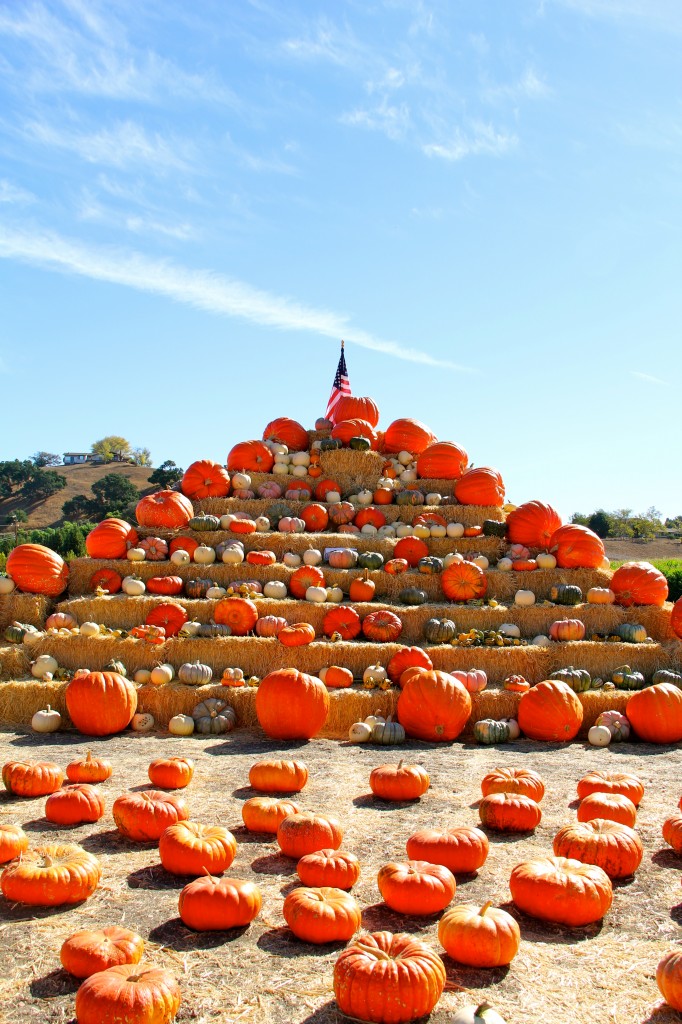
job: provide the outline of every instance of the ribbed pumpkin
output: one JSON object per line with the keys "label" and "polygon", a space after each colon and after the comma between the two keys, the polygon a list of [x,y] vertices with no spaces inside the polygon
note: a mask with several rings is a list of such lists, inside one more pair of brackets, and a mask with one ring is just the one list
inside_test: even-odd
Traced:
{"label": "ribbed pumpkin", "polygon": [[510,888],[513,900],[522,911],[540,919],[575,927],[583,926],[601,919],[612,904],[612,887],[608,876],[600,867],[569,858],[557,857],[543,857],[516,865],[510,875]]}
{"label": "ribbed pumpkin", "polygon": [[337,402],[332,412],[331,417],[334,424],[350,419],[360,419],[368,423],[375,429],[379,421],[379,409],[372,398],[346,395],[342,395]]}
{"label": "ribbed pumpkin", "polygon": [[362,620],[362,632],[367,639],[374,642],[393,642],[398,639],[402,631],[403,625],[401,619],[391,611],[381,609],[370,613]]}
{"label": "ribbed pumpkin", "polygon": [[389,862],[380,868],[377,877],[377,885],[385,903],[396,912],[413,916],[428,916],[442,911],[453,899],[456,888],[455,878],[449,870],[442,865],[421,861],[409,861],[405,862]]}
{"label": "ribbed pumpkin", "polygon": [[395,546],[393,554],[395,558],[407,560],[409,566],[413,568],[416,567],[420,560],[429,555],[429,549],[425,541],[413,536],[407,536],[400,539]]}
{"label": "ribbed pumpkin", "polygon": [[191,501],[180,492],[172,490],[162,490],[143,497],[136,505],[136,518],[140,526],[149,527],[165,527],[173,529],[183,528],[188,524],[194,513]]}
{"label": "ribbed pumpkin", "polygon": [[29,593],[43,594],[49,597],[56,597],[66,589],[69,573],[68,566],[58,553],[41,544],[18,544],[7,557],[6,570],[18,588]]}
{"label": "ribbed pumpkin", "polygon": [[540,822],[542,814],[539,805],[531,798],[519,793],[499,792],[490,794],[482,798],[479,805],[479,815],[483,824],[487,827],[496,831],[517,833],[533,831]]}
{"label": "ribbed pumpkin", "polygon": [[[577,734],[583,721],[583,708],[578,697],[568,684],[558,680],[546,680],[539,683],[521,697],[518,708],[517,718],[521,731],[530,739],[561,742],[572,740]],[[680,695],[682,701],[682,691]]]}
{"label": "ribbed pumpkin", "polygon": [[670,619],[670,625],[673,632],[678,638],[682,639],[682,596],[674,603]]}
{"label": "ribbed pumpkin", "polygon": [[377,433],[370,423],[359,418],[351,418],[349,419],[337,421],[331,433],[331,437],[341,441],[343,445],[348,445],[351,439],[355,437],[365,437],[370,443],[370,448],[375,451],[378,446],[378,440]]}
{"label": "ribbed pumpkin", "polygon": [[268,423],[263,432],[263,441],[274,441],[286,445],[290,452],[294,452],[307,450],[309,446],[308,432],[298,421],[285,417],[279,417]]}
{"label": "ribbed pumpkin", "polygon": [[627,715],[632,727],[641,740],[656,743],[676,743],[682,740],[682,691],[668,682],[651,686],[634,693],[628,702]]}
{"label": "ribbed pumpkin", "polygon": [[100,522],[87,536],[85,542],[87,554],[92,558],[105,559],[116,559],[125,558],[128,548],[136,546],[139,537],[134,527],[122,519],[111,518]]}
{"label": "ribbed pumpkin", "polygon": [[172,602],[162,602],[155,606],[148,614],[145,619],[145,625],[149,625],[160,626],[164,628],[166,638],[176,636],[188,620],[188,616],[184,607],[179,604]]}
{"label": "ribbed pumpkin", "polygon": [[660,992],[668,1005],[677,1010],[682,1012],[682,951],[675,949],[665,955],[657,965],[656,974],[656,981]]}
{"label": "ribbed pumpkin", "polygon": [[177,875],[202,875],[206,873],[217,874],[229,868],[237,852],[236,840],[230,831],[223,826],[206,824],[185,820],[170,825],[164,830],[159,839],[159,856],[165,870]]}
{"label": "ribbed pumpkin", "polygon": [[417,475],[422,478],[457,480],[465,470],[468,462],[468,455],[464,449],[452,442],[440,441],[427,446],[421,453],[417,460]]}
{"label": "ribbed pumpkin", "polygon": [[429,428],[419,421],[409,418],[399,418],[391,423],[385,432],[383,442],[383,451],[387,454],[395,454],[406,451],[414,455],[419,455],[430,445],[436,441],[436,437]]}
{"label": "ribbed pumpkin", "polygon": [[248,599],[234,596],[220,599],[215,607],[213,616],[216,623],[230,626],[233,636],[246,636],[254,627],[258,619],[258,609],[254,602]]}
{"label": "ribbed pumpkin", "polygon": [[325,587],[325,579],[323,571],[318,567],[310,565],[304,565],[294,571],[289,581],[289,591],[291,596],[300,599],[305,599],[306,592],[309,587]]}
{"label": "ribbed pumpkin", "polygon": [[282,909],[283,916],[295,936],[303,941],[316,944],[341,941],[348,941],[361,926],[361,909],[354,897],[339,888],[328,886],[315,887],[297,887],[286,896]]}
{"label": "ribbed pumpkin", "polygon": [[124,837],[137,842],[157,841],[168,826],[189,818],[189,813],[184,799],[177,795],[154,790],[124,792],[114,801],[112,812],[117,829]]}
{"label": "ribbed pumpkin", "polygon": [[500,507],[504,502],[505,489],[502,478],[498,471],[489,467],[476,467],[465,471],[456,482],[454,491],[457,501],[461,504],[470,505],[493,506]]}
{"label": "ribbed pumpkin", "polygon": [[62,945],[60,952],[60,958],[63,968],[74,976],[80,978],[85,978],[116,965],[138,963],[142,956],[144,949],[143,939],[135,932],[116,926],[112,926],[99,930],[82,929],[69,936]]}
{"label": "ribbed pumpkin", "polygon": [[358,880],[360,876],[360,863],[354,854],[332,849],[322,849],[306,855],[300,858],[297,864],[297,873],[304,886],[331,886],[343,889],[350,889]]}
{"label": "ribbed pumpkin", "polygon": [[516,543],[531,547],[544,549],[548,548],[552,536],[562,525],[562,519],[558,512],[551,506],[537,500],[531,500],[520,505],[506,516],[507,536],[510,543]]}
{"label": "ribbed pumpkin", "polygon": [[387,673],[390,680],[395,684],[399,682],[403,673],[407,668],[414,667],[429,669],[433,669],[433,664],[428,654],[421,647],[401,647],[389,660],[387,667]]}
{"label": "ribbed pumpkin", "polygon": [[128,726],[137,708],[137,694],[134,686],[127,678],[112,672],[93,672],[75,676],[67,685],[65,695],[67,710],[75,727],[81,732],[88,735],[101,736],[113,734],[121,731]]}
{"label": "ribbed pumpkin", "polygon": [[661,607],[667,598],[668,594],[668,583],[663,573],[648,562],[628,562],[618,568],[611,579],[610,588],[615,594],[616,603],[624,607],[630,607],[634,605],[652,605]]}
{"label": "ribbed pumpkin", "polygon": [[230,490],[230,477],[225,467],[218,463],[207,459],[203,459],[192,462],[182,477],[181,486],[183,494],[190,499],[201,500],[211,497],[224,497],[228,495]]}
{"label": "ribbed pumpkin", "polygon": [[151,594],[169,596],[176,596],[182,593],[184,586],[184,580],[178,576],[160,576],[158,577],[152,577],[146,581],[147,591]]}
{"label": "ribbed pumpkin", "polygon": [[487,591],[487,579],[483,570],[477,565],[472,562],[452,562],[443,572],[440,576],[441,588],[445,597],[449,600],[455,602],[462,602],[483,597]]}
{"label": "ribbed pumpkin", "polygon": [[605,550],[602,540],[592,531],[586,527],[576,524],[568,524],[558,528],[552,535],[549,542],[549,550],[555,555],[558,568],[599,568],[605,557]]}
{"label": "ribbed pumpkin", "polygon": [[249,773],[249,782],[253,789],[263,792],[297,792],[303,789],[308,779],[308,769],[302,761],[292,760],[270,759],[254,763],[251,767]]}
{"label": "ribbed pumpkin", "polygon": [[183,888],[179,897],[178,908],[181,919],[186,926],[198,931],[221,931],[248,925],[259,914],[262,904],[260,889],[252,881],[225,877],[217,878],[208,874],[195,879]]}
{"label": "ribbed pumpkin", "polygon": [[322,622],[322,629],[325,635],[329,637],[337,632],[343,640],[351,640],[357,637],[362,631],[362,622],[358,613],[353,607],[341,605],[329,610],[325,615]]}
{"label": "ribbed pumpkin", "polygon": [[634,874],[641,862],[643,854],[643,848],[640,838],[632,827],[612,820],[596,818],[584,822],[578,821],[565,826],[554,836],[553,849],[555,856],[572,858],[601,867],[610,878],[624,878]]}
{"label": "ribbed pumpkin", "polygon": [[397,703],[398,719],[410,736],[429,741],[451,741],[461,733],[471,713],[471,698],[465,687],[450,674],[437,670],[413,671],[402,690]]}
{"label": "ribbed pumpkin", "polygon": [[481,907],[465,905],[456,906],[446,911],[438,924],[438,939],[450,957],[457,962],[479,968],[507,966],[518,952],[521,937],[518,923],[508,912],[492,906],[492,902],[488,901]]}
{"label": "ribbed pumpkin", "polygon": [[277,828],[277,842],[283,854],[296,859],[323,849],[338,849],[343,839],[343,829],[339,821],[334,817],[306,811],[287,816]]}
{"label": "ribbed pumpkin", "polygon": [[369,779],[370,787],[374,795],[386,800],[397,801],[413,800],[418,799],[427,791],[430,785],[430,778],[423,766],[416,764],[406,764],[402,759],[396,764],[383,764],[373,769]]}
{"label": "ribbed pumpkin", "polygon": [[227,460],[227,472],[255,472],[270,473],[274,464],[274,455],[263,441],[251,440],[237,443],[229,452]]}
{"label": "ribbed pumpkin", "polygon": [[113,569],[104,568],[94,572],[91,576],[89,582],[89,589],[93,592],[99,588],[111,594],[118,593],[122,588],[122,576]]}
{"label": "ribbed pumpkin", "polygon": [[275,834],[281,822],[287,817],[301,811],[300,805],[291,800],[283,799],[278,799],[274,797],[255,797],[245,800],[242,806],[242,816],[245,826],[249,831]]}
{"label": "ribbed pumpkin", "polygon": [[303,508],[300,512],[300,518],[304,521],[307,532],[320,532],[326,529],[329,521],[329,516],[325,507],[319,503],[310,503]]}
{"label": "ribbed pumpkin", "polygon": [[542,800],[545,792],[545,786],[540,776],[535,770],[527,768],[512,768],[498,767],[486,773],[481,782],[481,792],[484,797],[494,793],[516,793],[525,795],[538,803]]}
{"label": "ribbed pumpkin", "polygon": [[262,680],[256,692],[256,711],[259,723],[267,735],[275,739],[310,739],[320,731],[326,719],[329,709],[329,695],[323,683],[317,678],[292,668],[285,668],[268,673]]}
{"label": "ribbed pumpkin", "polygon": [[641,781],[635,774],[594,770],[588,773],[579,780],[577,787],[577,796],[581,801],[590,794],[598,792],[609,793],[617,793],[627,796],[636,807],[640,804],[644,794],[644,787]]}
{"label": "ribbed pumpkin", "polygon": [[409,858],[413,860],[422,860],[444,865],[454,874],[468,874],[477,871],[485,862],[489,849],[489,841],[484,832],[474,826],[459,826],[447,831],[432,829],[425,829],[413,834],[407,841],[406,850]]}

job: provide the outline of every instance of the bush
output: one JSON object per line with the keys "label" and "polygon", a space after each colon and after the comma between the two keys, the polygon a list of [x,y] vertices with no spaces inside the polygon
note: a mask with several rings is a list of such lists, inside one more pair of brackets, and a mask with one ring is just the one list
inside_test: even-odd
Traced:
{"label": "bush", "polygon": [[670,559],[666,560],[657,560],[651,563],[665,575],[668,582],[669,590],[669,601],[675,601],[682,597],[682,560],[678,559]]}

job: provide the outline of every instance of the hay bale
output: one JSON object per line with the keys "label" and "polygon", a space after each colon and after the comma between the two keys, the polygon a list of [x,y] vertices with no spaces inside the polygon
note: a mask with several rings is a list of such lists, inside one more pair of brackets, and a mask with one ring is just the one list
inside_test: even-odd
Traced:
{"label": "hay bale", "polygon": [[23,676],[29,672],[31,659],[28,648],[21,644],[10,644],[0,648],[0,677],[4,679],[15,679]]}
{"label": "hay bale", "polygon": [[551,587],[561,583],[565,583],[579,586],[584,593],[592,587],[608,587],[612,574],[609,570],[577,568],[569,569],[536,570],[529,572],[502,571],[495,569],[488,570],[486,574],[488,582],[488,598],[492,597],[506,604],[512,605],[516,591],[520,589],[531,589],[535,594],[537,600],[549,599]]}
{"label": "hay bale", "polygon": [[39,627],[43,626],[46,618],[50,613],[54,605],[54,601],[44,595],[25,593],[15,591],[8,595],[0,595],[0,632],[4,632],[5,628],[14,620]]}
{"label": "hay bale", "polygon": [[48,703],[62,714],[67,725],[70,721],[66,710],[65,697],[66,683],[53,681],[47,682],[35,679],[0,682],[0,722],[7,725],[29,724],[34,713],[46,707]]}
{"label": "hay bale", "polygon": [[570,664],[588,670],[593,678],[602,678],[609,681],[612,673],[617,667],[625,664],[649,678],[657,668],[671,668],[671,653],[665,645],[656,642],[648,644],[610,643],[587,641],[556,643],[547,649],[550,655],[551,665],[550,672]]}

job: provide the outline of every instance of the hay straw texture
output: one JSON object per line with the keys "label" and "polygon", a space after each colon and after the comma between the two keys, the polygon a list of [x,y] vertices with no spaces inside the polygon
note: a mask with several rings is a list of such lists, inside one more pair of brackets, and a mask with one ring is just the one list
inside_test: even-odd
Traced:
{"label": "hay straw texture", "polygon": [[29,672],[31,658],[26,647],[20,644],[11,644],[0,648],[0,678],[7,679],[11,679],[18,678]]}
{"label": "hay straw texture", "polygon": [[[392,504],[380,507],[386,518],[387,523],[403,522],[411,524],[416,516],[423,512],[436,512],[448,522],[459,522],[466,526],[482,524],[485,519],[502,521],[505,515],[495,506],[458,505],[454,504],[413,506]],[[201,511],[207,514],[222,515],[243,511],[254,517],[268,514],[269,508],[274,502],[270,499],[209,498],[194,503],[195,513]],[[291,509],[296,516],[309,502],[305,501],[295,501],[282,498]],[[159,531],[141,527],[137,530],[140,535],[156,535]],[[163,536],[174,535],[172,531],[164,531]],[[273,477],[274,480],[281,484],[281,478]],[[297,478],[291,478],[292,487]],[[316,482],[308,480],[311,485]]]}
{"label": "hay straw texture", "polygon": [[53,600],[43,595],[23,593],[18,593],[16,591],[8,595],[0,595],[0,632],[4,632],[5,628],[14,620],[36,626],[42,626],[45,619],[52,609],[54,604]]}
{"label": "hay straw texture", "polygon": [[6,724],[29,724],[34,713],[45,708],[48,704],[62,714],[65,724],[71,722],[66,711],[65,696],[66,682],[44,682],[32,678],[27,680],[22,680],[0,683],[0,722]]}

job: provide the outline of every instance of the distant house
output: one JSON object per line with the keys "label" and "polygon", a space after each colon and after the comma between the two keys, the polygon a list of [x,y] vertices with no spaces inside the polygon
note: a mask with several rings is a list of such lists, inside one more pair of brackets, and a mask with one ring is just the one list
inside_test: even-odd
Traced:
{"label": "distant house", "polygon": [[72,465],[88,463],[101,463],[103,460],[101,456],[90,453],[80,453],[72,452],[63,454],[63,461],[64,465]]}

